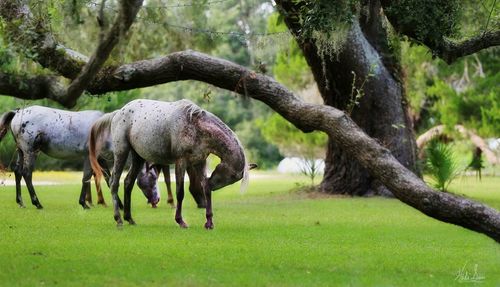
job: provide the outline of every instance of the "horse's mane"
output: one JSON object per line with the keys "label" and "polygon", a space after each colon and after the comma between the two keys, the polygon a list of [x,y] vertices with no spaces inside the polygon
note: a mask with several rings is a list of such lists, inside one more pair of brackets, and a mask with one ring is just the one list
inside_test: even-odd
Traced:
{"label": "horse's mane", "polygon": [[193,119],[193,116],[200,116],[204,114],[205,112],[204,110],[192,102],[187,100],[183,100],[187,103],[186,104],[183,108],[186,113],[189,120],[190,121],[194,120]]}

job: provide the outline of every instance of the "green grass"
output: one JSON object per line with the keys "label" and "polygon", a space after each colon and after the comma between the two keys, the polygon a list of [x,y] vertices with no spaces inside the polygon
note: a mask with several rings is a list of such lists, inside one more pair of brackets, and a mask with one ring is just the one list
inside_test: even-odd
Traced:
{"label": "green grass", "polygon": [[[78,206],[79,184],[36,187],[45,210],[37,210],[30,204],[23,210],[16,206],[13,187],[0,187],[0,285],[5,286],[168,286],[448,286],[500,286],[500,245],[486,236],[429,218],[394,199],[328,197],[291,191],[298,181],[307,182],[304,178],[275,176],[252,180],[246,194],[239,194],[237,185],[214,193],[215,231],[203,230],[204,212],[196,208],[189,194],[186,198],[184,216],[191,228],[184,230],[179,229],[173,219],[175,211],[165,206],[164,200],[158,209],[147,207],[141,192],[135,189],[132,210],[137,226],[125,225],[121,230],[115,227],[111,208],[96,207],[86,212]],[[500,178],[484,178],[481,183],[472,178],[457,178],[449,189],[475,198],[500,210]],[[476,266],[479,274],[486,278],[480,283],[461,283],[455,280],[456,274],[463,266],[470,274]],[[48,180],[47,174],[35,174],[35,180]],[[23,187],[24,203],[29,204],[29,196]],[[106,200],[110,203],[109,191],[105,189]]]}

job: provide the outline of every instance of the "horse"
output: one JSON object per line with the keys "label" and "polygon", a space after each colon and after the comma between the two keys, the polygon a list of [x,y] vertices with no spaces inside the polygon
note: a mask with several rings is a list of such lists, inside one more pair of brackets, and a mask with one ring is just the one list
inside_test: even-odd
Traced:
{"label": "horse", "polygon": [[[99,181],[102,176],[102,168],[96,157],[101,147],[103,134],[110,132],[113,144],[114,165],[111,180],[111,188],[114,210],[114,218],[118,226],[122,227],[123,223],[118,205],[118,191],[120,178],[128,155],[131,154],[131,166],[124,182],[124,219],[131,224],[135,224],[131,214],[131,194],[134,183],[145,161],[165,166],[175,163],[176,188],[177,207],[174,219],[181,228],[188,228],[187,224],[182,217],[182,203],[184,196],[184,175],[186,171],[190,172],[195,183],[200,185],[206,200],[206,218],[205,229],[214,229],[211,192],[243,179],[240,188],[245,191],[248,181],[248,173],[249,167],[241,144],[233,131],[218,118],[209,112],[202,109],[190,101],[184,100],[173,102],[165,102],[143,99],[130,101],[121,109],[105,115],[95,122],[91,129],[89,140],[89,159],[95,175]],[[208,178],[206,174],[206,159],[211,152],[222,160]]]}
{"label": "horse", "polygon": [[[83,170],[82,187],[78,203],[85,209],[89,208],[86,203],[86,198],[91,204],[90,181],[93,174],[88,157],[87,140],[92,124],[105,113],[98,111],[86,111],[74,112],[39,106],[32,106],[22,109],[14,110],[4,113],[0,119],[0,140],[5,136],[9,128],[15,140],[17,148],[17,159],[13,169],[16,183],[16,202],[21,207],[25,207],[21,195],[21,180],[24,178],[33,205],[39,209],[43,208],[37,196],[32,183],[32,174],[37,156],[40,151],[54,158],[70,160],[83,160]],[[96,178],[96,186],[99,204],[106,206],[99,183]],[[106,161],[98,160],[105,170],[109,170]]]}
{"label": "horse", "polygon": [[[175,208],[171,187],[170,170],[169,165],[162,166],[153,164],[146,162],[140,172],[137,178],[137,184],[145,196],[148,200],[147,203],[155,207],[160,199],[160,195],[157,183],[160,173],[163,173],[168,195],[167,202],[171,208]],[[200,183],[191,170],[189,166],[186,169],[190,179],[189,190],[196,203],[198,208],[205,208],[206,204],[204,196],[201,189]]]}

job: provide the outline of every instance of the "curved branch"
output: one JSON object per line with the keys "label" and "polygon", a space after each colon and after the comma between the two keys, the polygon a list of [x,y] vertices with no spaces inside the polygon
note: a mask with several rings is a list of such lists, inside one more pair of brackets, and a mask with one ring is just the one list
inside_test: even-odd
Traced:
{"label": "curved branch", "polygon": [[60,83],[56,77],[39,75],[32,77],[24,75],[20,75],[9,73],[0,72],[0,95],[7,95],[23,99],[31,100],[48,98],[60,103],[62,102],[66,94],[66,90],[63,84]]}
{"label": "curved branch", "polygon": [[[386,13],[387,18],[393,27],[399,32],[415,40],[431,49],[434,56],[436,56],[442,59],[449,64],[464,56],[471,55],[489,47],[500,46],[500,30],[487,31],[475,36],[458,42],[442,37],[439,39],[431,39],[427,37],[418,36],[417,28],[413,25],[404,24],[399,17],[405,17],[397,14]],[[389,9],[393,1],[389,0],[381,0],[381,3],[384,9]]]}
{"label": "curved branch", "polygon": [[119,67],[106,77],[100,78],[89,87],[88,91],[95,94],[143,87],[181,80],[197,80],[259,100],[265,103],[303,131],[321,130],[328,134],[340,147],[344,149],[376,178],[389,188],[398,199],[432,217],[442,221],[462,226],[485,234],[500,242],[500,213],[496,210],[479,203],[448,193],[437,192],[428,186],[418,177],[398,162],[388,150],[366,134],[343,112],[332,107],[305,103],[284,87],[268,76],[256,73],[234,63],[192,51],[185,51],[171,54],[161,58],[136,62]]}
{"label": "curved branch", "polygon": [[441,43],[435,47],[431,47],[429,43],[423,43],[433,50],[434,54],[442,59],[449,64],[453,63],[453,62],[459,58],[476,53],[484,49],[500,45],[500,30],[485,32],[480,35],[470,38],[460,42],[455,42],[445,39]]}

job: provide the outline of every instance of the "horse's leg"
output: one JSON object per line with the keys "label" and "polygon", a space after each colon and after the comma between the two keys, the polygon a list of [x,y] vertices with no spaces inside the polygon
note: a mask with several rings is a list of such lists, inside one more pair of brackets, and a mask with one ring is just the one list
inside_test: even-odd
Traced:
{"label": "horse's leg", "polygon": [[124,219],[128,221],[130,224],[135,225],[135,221],[132,219],[131,212],[131,193],[136,179],[144,164],[144,160],[133,150],[131,150],[131,160],[132,162],[128,173],[125,179],[124,186],[124,199],[125,203],[124,210]]}
{"label": "horse's leg", "polygon": [[174,201],[172,193],[171,184],[170,174],[170,170],[169,165],[166,165],[161,167],[162,173],[163,171],[164,178],[166,185],[168,195],[167,202],[172,208],[175,208]]}
{"label": "horse's leg", "polygon": [[[102,161],[104,162],[100,165],[103,167],[103,174],[106,182],[109,188],[111,185],[111,179],[112,173],[111,173],[107,162],[106,161]],[[124,207],[122,202],[117,193],[116,197],[117,196],[118,205],[121,210],[123,210]]]}
{"label": "horse's leg", "polygon": [[23,153],[19,148],[16,162],[14,168],[15,179],[16,185],[16,201],[18,205],[22,208],[25,208],[22,198],[21,191],[22,170],[23,168]]}
{"label": "horse's leg", "polygon": [[[98,199],[97,204],[105,207],[107,206],[104,199],[102,192],[102,188],[100,184],[100,182],[98,182],[96,177],[94,177],[94,178],[96,189]],[[99,162],[101,166],[103,169],[103,173],[105,180],[109,188],[109,176],[110,178],[109,172],[109,168],[105,160],[100,160]]]}
{"label": "horse's leg", "polygon": [[120,200],[118,196],[119,183],[120,179],[122,173],[127,159],[128,150],[119,154],[115,154],[114,159],[115,157],[113,171],[111,178],[111,191],[114,210],[114,218],[118,226],[122,226],[123,224],[121,217],[119,204]]}
{"label": "horse's leg", "polygon": [[[88,203],[89,206],[93,206],[92,199],[91,191],[90,190],[87,192],[85,192],[85,202],[89,202]],[[83,183],[82,185],[82,190],[83,188]]]}
{"label": "horse's leg", "polygon": [[204,160],[203,162],[193,165],[192,166],[194,177],[196,180],[196,186],[201,190],[204,195],[206,206],[206,222],[204,226],[208,231],[214,228],[213,219],[212,221],[213,215],[211,197],[212,191],[208,184],[208,180],[205,173],[206,171],[206,163]]}
{"label": "horse's leg", "polygon": [[94,180],[96,188],[96,190],[98,198],[97,204],[100,205],[104,206],[102,207],[107,207],[107,205],[104,199],[102,191],[102,187],[100,183],[101,182],[98,182],[96,177],[94,175]]}
{"label": "horse's leg", "polygon": [[177,207],[175,216],[175,220],[179,225],[182,228],[186,228],[189,226],[183,221],[182,216],[182,203],[184,196],[184,183],[185,165],[184,161],[180,160],[179,159],[176,163],[175,167],[176,185],[176,191]]}
{"label": "horse's leg", "polygon": [[202,180],[204,177],[203,173],[199,173],[196,166],[188,166],[186,170],[188,174],[190,182],[189,183],[189,190],[196,203],[198,208],[206,208],[206,201],[204,192],[202,186]]}
{"label": "horse's leg", "polygon": [[85,209],[89,209],[89,207],[86,203],[86,199],[88,199],[89,203],[92,204],[91,195],[90,180],[92,177],[92,171],[88,157],[86,157],[84,161],[83,173],[82,182],[82,187],[80,196],[79,200],[79,204]]}
{"label": "horse's leg", "polygon": [[22,171],[22,175],[26,183],[26,185],[30,195],[32,204],[36,206],[38,209],[42,209],[43,207],[40,203],[35,192],[32,182],[32,172],[33,172],[36,159],[36,153],[34,152],[24,152],[24,159]]}

